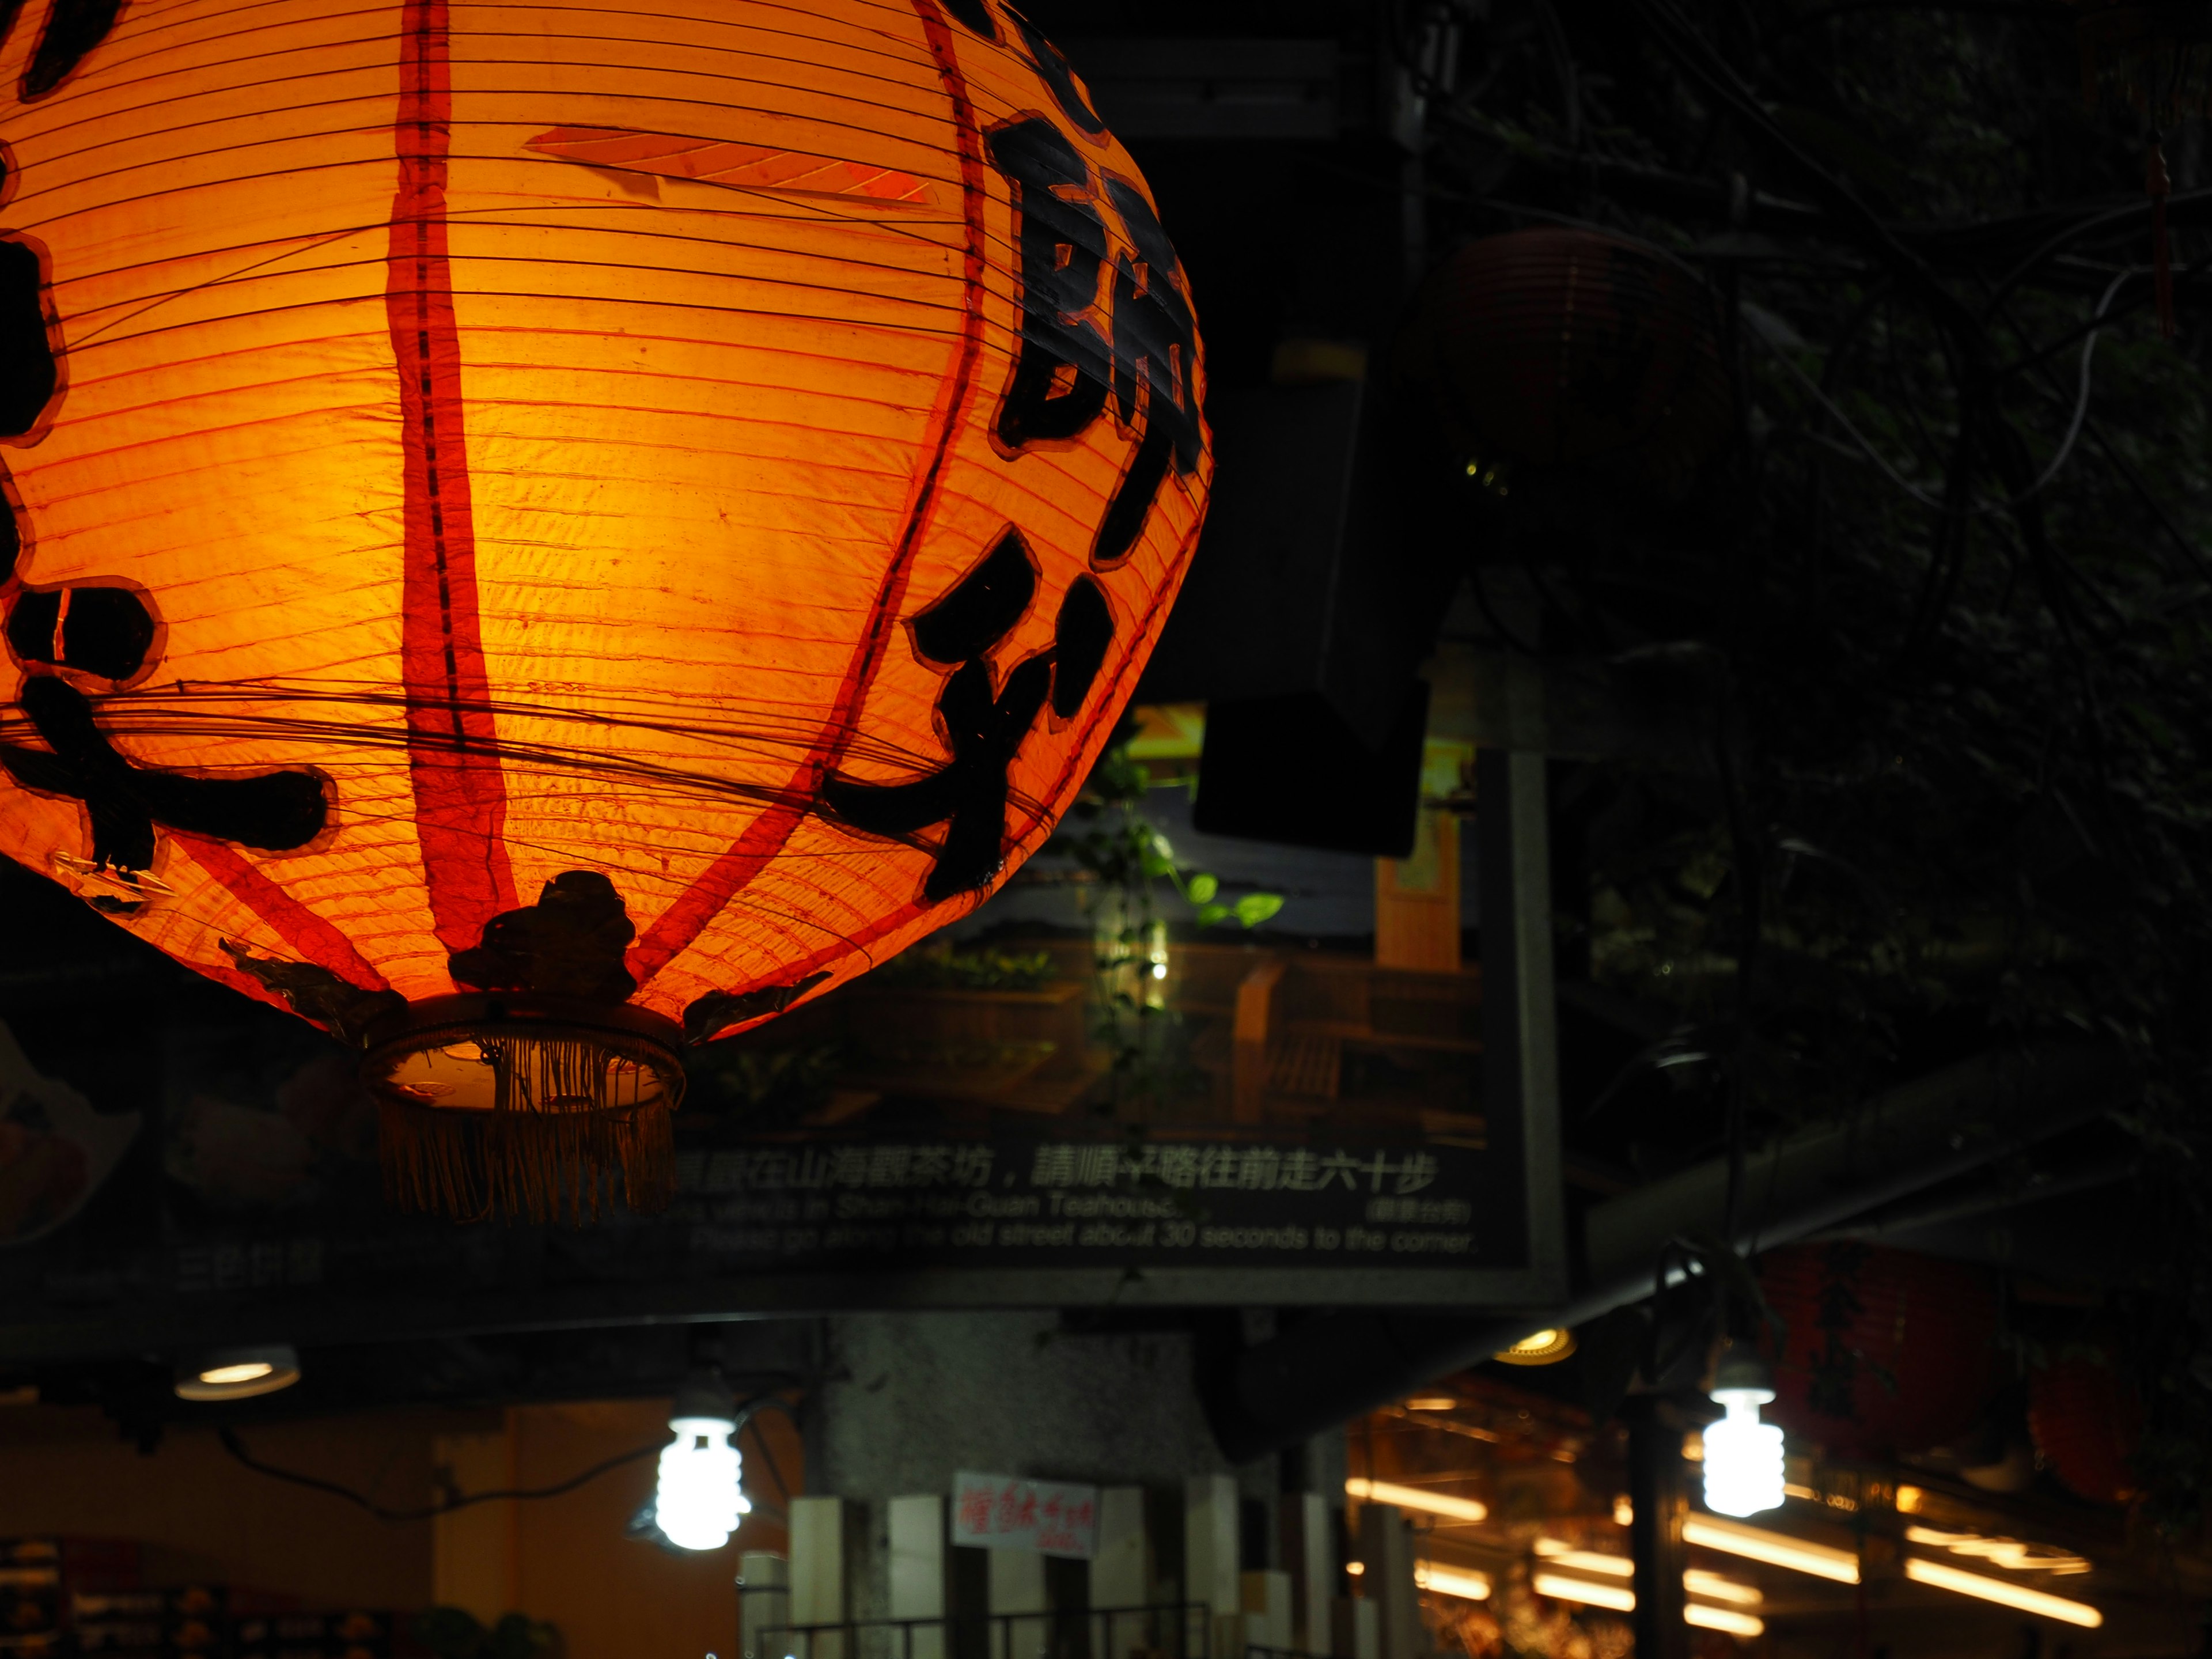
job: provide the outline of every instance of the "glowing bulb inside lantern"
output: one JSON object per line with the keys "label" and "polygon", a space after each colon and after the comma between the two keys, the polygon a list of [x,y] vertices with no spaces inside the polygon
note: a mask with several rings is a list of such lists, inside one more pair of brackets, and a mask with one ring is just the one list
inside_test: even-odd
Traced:
{"label": "glowing bulb inside lantern", "polygon": [[672,1441],[659,1455],[656,1506],[656,1523],[670,1541],[686,1550],[707,1551],[722,1548],[751,1505],[741,1492],[741,1456],[732,1438],[737,1425],[729,1418],[684,1416],[672,1419]]}
{"label": "glowing bulb inside lantern", "polygon": [[1760,1386],[1715,1387],[1711,1397],[1725,1409],[1726,1416],[1704,1430],[1704,1491],[1706,1507],[1713,1512],[1735,1516],[1746,1516],[1780,1506],[1785,1498],[1783,1430],[1761,1421],[1759,1408],[1774,1398],[1773,1390]]}

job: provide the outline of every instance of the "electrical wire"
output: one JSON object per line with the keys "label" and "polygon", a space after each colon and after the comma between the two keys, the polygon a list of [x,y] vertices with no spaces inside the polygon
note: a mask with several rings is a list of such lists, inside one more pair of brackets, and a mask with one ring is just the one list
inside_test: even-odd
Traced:
{"label": "electrical wire", "polygon": [[[667,1443],[665,1437],[606,1459],[559,1483],[543,1487],[499,1489],[453,1496],[432,1505],[408,1508],[390,1508],[341,1483],[271,1465],[252,1455],[232,1428],[220,1428],[217,1437],[229,1455],[242,1465],[266,1476],[339,1498],[386,1522],[406,1522],[432,1518],[477,1504],[494,1501],[538,1499],[564,1495],[617,1468],[657,1455]],[[733,1441],[763,1409],[780,1409],[796,1422],[796,1413],[789,1403],[773,1395],[750,1400],[739,1407],[732,1433]],[[787,1505],[790,1492],[763,1436],[755,1431],[756,1444]]]}
{"label": "electrical wire", "polygon": [[467,1494],[458,1494],[432,1505],[403,1509],[386,1507],[343,1484],[272,1465],[256,1458],[245,1447],[234,1429],[219,1429],[217,1436],[228,1452],[245,1467],[266,1476],[339,1498],[387,1522],[403,1522],[428,1519],[482,1502],[544,1498],[566,1494],[617,1468],[658,1455],[665,1443],[664,1438],[604,1461],[562,1482],[545,1487],[500,1489]]}

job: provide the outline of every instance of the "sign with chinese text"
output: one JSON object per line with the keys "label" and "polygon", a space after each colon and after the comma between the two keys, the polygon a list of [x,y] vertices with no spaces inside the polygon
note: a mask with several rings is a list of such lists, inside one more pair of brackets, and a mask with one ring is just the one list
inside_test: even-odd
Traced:
{"label": "sign with chinese text", "polygon": [[[1515,1115],[1474,1111],[1466,1063],[1417,1105],[1374,1105],[1349,1056],[1335,1103],[1249,1124],[1194,1108],[1141,1121],[1084,1103],[1056,1114],[945,1108],[885,1092],[865,1116],[825,1123],[688,1110],[676,1121],[673,1201],[657,1215],[617,1212],[597,1226],[459,1225],[387,1211],[375,1156],[376,1115],[349,1056],[302,1024],[182,980],[126,1042],[101,1009],[0,1005],[28,1074],[82,1109],[0,1112],[0,1175],[43,1195],[20,1213],[0,1210],[0,1362],[217,1344],[281,1327],[295,1342],[356,1341],[383,1326],[459,1330],[875,1308],[1544,1305],[1535,1242],[1553,1227]],[[919,1043],[880,994],[866,1010],[878,1049]],[[1081,1003],[1054,994],[1036,1006],[1076,1032],[1039,1031],[1071,1048],[1081,1037]]]}
{"label": "sign with chinese text", "polygon": [[955,1477],[951,1540],[955,1545],[998,1549],[1026,1549],[1048,1555],[1087,1559],[1096,1554],[1098,1489],[1086,1485],[1035,1480],[961,1471]]}

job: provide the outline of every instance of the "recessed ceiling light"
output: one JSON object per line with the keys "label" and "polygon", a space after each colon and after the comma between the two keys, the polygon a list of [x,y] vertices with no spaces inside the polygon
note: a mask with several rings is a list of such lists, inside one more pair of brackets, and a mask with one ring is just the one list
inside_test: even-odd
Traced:
{"label": "recessed ceiling light", "polygon": [[1576,1340],[1571,1331],[1563,1328],[1552,1328],[1536,1332],[1493,1356],[1498,1362],[1520,1365],[1545,1365],[1565,1359],[1576,1351]]}
{"label": "recessed ceiling light", "polygon": [[179,1399],[198,1401],[217,1401],[249,1398],[279,1391],[299,1382],[301,1374],[297,1352],[286,1344],[211,1351],[190,1358],[177,1368],[173,1390]]}

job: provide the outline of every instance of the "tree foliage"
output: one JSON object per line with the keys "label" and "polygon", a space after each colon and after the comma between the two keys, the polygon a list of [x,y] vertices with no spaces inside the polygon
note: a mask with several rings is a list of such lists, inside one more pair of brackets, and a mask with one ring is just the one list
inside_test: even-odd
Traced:
{"label": "tree foliage", "polygon": [[[1574,810],[1591,860],[1586,944],[1595,976],[1676,1007],[1684,1030],[1646,1055],[1717,1135],[1847,1104],[1892,1080],[1977,1049],[2063,1033],[2104,1042],[2144,1080],[2133,1118],[2175,1249],[2141,1342],[2153,1373],[2181,1376],[2207,1323],[2212,1085],[2212,410],[2204,362],[2212,336],[2212,210],[2201,130],[2116,86],[2086,108],[2072,8],[1985,0],[1946,6],[1632,0],[1584,8],[1507,0],[1465,13],[1457,72],[1431,82],[1425,172],[1435,226],[1447,240],[1565,220],[1659,246],[1711,284],[1738,389],[1738,440],[1680,506],[1604,492],[1584,481],[1516,477],[1511,501],[1467,488],[1477,574],[1493,586],[1518,580],[1540,604],[1541,653],[1609,664],[1618,693],[1697,724],[1711,763],[1685,774],[1613,768],[1581,787]],[[2160,338],[2144,169],[2154,120],[2164,121],[2179,338]],[[1449,15],[1439,6],[1400,15],[1406,59]],[[2186,1490],[2206,1460],[2194,1439],[2169,1473]]]}

